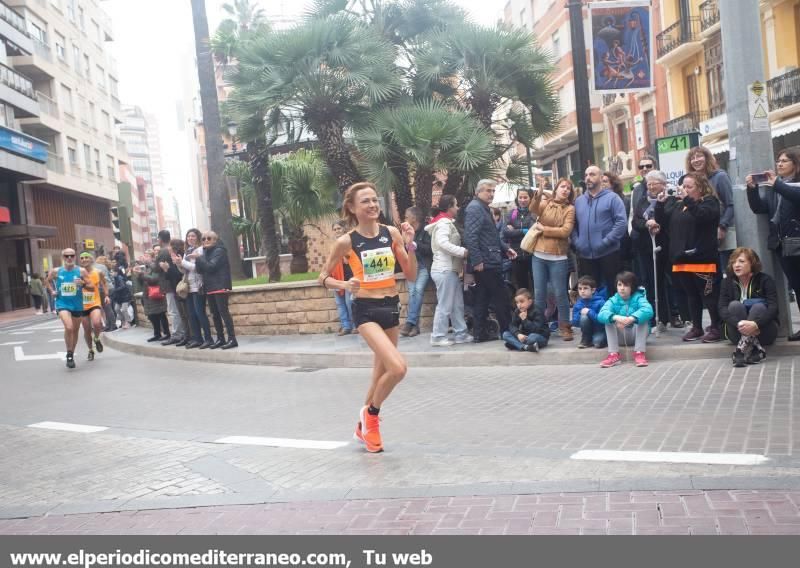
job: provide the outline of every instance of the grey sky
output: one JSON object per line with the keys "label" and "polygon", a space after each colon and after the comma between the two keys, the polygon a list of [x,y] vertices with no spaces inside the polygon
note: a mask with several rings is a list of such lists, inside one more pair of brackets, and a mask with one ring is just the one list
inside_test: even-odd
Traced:
{"label": "grey sky", "polygon": [[[165,183],[168,188],[174,189],[180,205],[182,229],[187,230],[193,221],[190,214],[191,170],[186,135],[180,130],[176,108],[185,90],[187,66],[193,66],[194,46],[192,15],[189,0],[110,0],[103,3],[112,20],[115,35],[112,50],[118,61],[120,78],[119,91],[123,104],[136,104],[159,119]],[[506,0],[453,0],[470,12],[477,23],[492,24],[501,13]],[[308,0],[259,0],[267,13],[300,14],[312,3]],[[222,5],[225,0],[206,0],[210,28],[212,32],[223,17]]]}

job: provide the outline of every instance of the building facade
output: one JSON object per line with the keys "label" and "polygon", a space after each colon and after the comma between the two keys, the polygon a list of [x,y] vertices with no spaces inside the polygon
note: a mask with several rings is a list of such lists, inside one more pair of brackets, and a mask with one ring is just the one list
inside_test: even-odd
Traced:
{"label": "building facade", "polygon": [[110,20],[96,0],[4,0],[0,5],[0,27],[7,25],[2,33],[4,46],[2,83],[22,97],[22,101],[3,99],[3,127],[16,132],[9,135],[32,153],[39,154],[45,167],[8,179],[5,200],[13,211],[12,239],[0,238],[0,280],[11,274],[13,282],[1,282],[0,310],[15,309],[27,303],[27,294],[20,294],[20,275],[46,271],[59,264],[61,249],[93,247],[96,252],[110,250],[114,243],[110,209],[118,200],[118,162],[125,156],[124,147],[115,136],[115,125],[119,123],[120,109],[116,64],[109,54],[107,44],[113,37]]}
{"label": "building facade", "polygon": [[150,144],[154,138],[151,131],[152,123],[148,121],[141,108],[137,106],[124,105],[122,109],[123,118],[120,128],[120,134],[126,145],[133,177],[141,179],[144,185],[144,194],[140,196],[144,207],[140,208],[141,215],[137,223],[143,234],[142,240],[148,243],[147,248],[157,242],[157,235],[161,226],[158,221],[157,194],[155,188],[155,180],[158,179],[163,186],[160,168],[157,172],[157,177],[153,173],[153,151]]}

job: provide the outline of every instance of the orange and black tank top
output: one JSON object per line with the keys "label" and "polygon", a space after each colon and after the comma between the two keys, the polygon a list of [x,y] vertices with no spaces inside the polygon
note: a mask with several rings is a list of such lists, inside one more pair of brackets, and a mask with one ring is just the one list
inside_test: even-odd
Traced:
{"label": "orange and black tank top", "polygon": [[351,250],[347,259],[354,277],[361,282],[361,288],[370,290],[387,288],[395,286],[395,268],[397,260],[394,250],[394,245],[392,237],[387,226],[379,224],[379,232],[377,236],[369,238],[360,234],[355,230],[350,231]]}

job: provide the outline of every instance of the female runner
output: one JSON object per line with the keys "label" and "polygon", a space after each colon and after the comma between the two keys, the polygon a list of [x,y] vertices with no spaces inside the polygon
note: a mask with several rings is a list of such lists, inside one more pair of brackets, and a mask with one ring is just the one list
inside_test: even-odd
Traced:
{"label": "female runner", "polygon": [[[408,365],[398,349],[400,303],[395,278],[395,264],[399,263],[408,281],[414,281],[417,273],[416,248],[413,228],[406,222],[400,228],[379,224],[380,206],[376,189],[372,183],[362,182],[353,185],[345,191],[342,209],[343,214],[354,228],[338,239],[318,280],[325,288],[350,291],[354,299],[352,303],[353,323],[374,354],[374,363],[372,379],[354,436],[358,440],[364,443],[368,452],[375,453],[384,451],[379,428],[379,413],[382,405],[394,388],[406,375]],[[329,274],[346,256],[354,276],[348,281],[336,280]]]}

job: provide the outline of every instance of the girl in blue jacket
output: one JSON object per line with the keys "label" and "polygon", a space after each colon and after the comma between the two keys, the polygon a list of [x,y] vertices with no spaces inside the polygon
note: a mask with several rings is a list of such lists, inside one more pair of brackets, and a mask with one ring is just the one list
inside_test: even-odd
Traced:
{"label": "girl in blue jacket", "polygon": [[609,355],[600,365],[604,368],[609,368],[621,364],[619,343],[627,345],[634,343],[634,362],[637,367],[646,367],[648,363],[645,355],[647,338],[650,330],[649,325],[654,313],[653,308],[647,300],[644,288],[639,288],[637,276],[630,272],[622,272],[616,276],[616,285],[617,293],[607,301],[601,310],[597,319],[605,325],[608,344]]}

